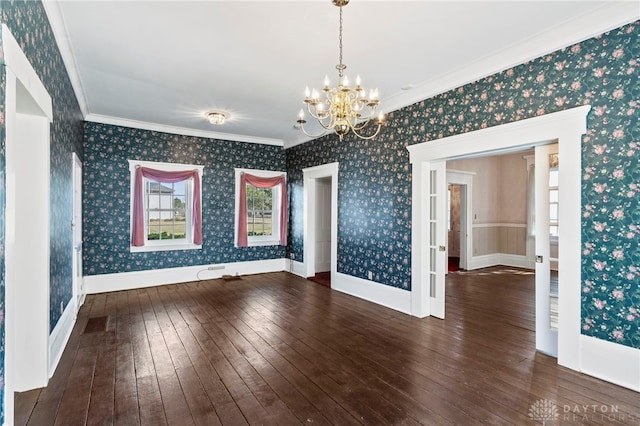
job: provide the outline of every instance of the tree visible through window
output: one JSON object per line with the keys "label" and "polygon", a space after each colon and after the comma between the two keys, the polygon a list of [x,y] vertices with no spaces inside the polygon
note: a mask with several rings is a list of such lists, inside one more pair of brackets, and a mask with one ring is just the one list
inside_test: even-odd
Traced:
{"label": "tree visible through window", "polygon": [[187,222],[186,217],[187,196],[190,180],[187,180],[174,183],[162,183],[149,179],[145,179],[145,195],[147,199],[146,205],[147,235],[147,240],[184,240],[187,235],[187,231],[186,226]]}
{"label": "tree visible through window", "polygon": [[247,183],[247,236],[269,236],[273,235],[273,189],[269,188],[263,189],[257,188]]}

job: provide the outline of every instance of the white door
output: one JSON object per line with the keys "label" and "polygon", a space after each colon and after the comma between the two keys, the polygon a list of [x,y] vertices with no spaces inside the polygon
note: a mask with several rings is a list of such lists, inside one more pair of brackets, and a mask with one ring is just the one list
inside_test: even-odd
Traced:
{"label": "white door", "polygon": [[429,276],[430,310],[432,316],[444,319],[445,311],[445,274],[447,270],[446,266],[447,222],[447,187],[446,164],[445,160],[429,163],[428,187],[429,191],[429,203],[428,212],[429,234],[428,272]]}
{"label": "white door", "polygon": [[331,271],[331,178],[316,179],[316,234],[315,273]]}
{"label": "white door", "polygon": [[536,350],[557,357],[558,351],[558,330],[557,325],[558,303],[557,259],[558,235],[558,221],[559,195],[557,158],[558,144],[536,147],[535,152],[535,230],[536,266],[535,270],[536,318]]}
{"label": "white door", "polygon": [[82,283],[83,272],[82,261],[83,252],[82,251],[83,246],[82,233],[82,164],[76,154],[72,153],[73,169],[73,216],[72,221],[73,245],[73,280],[72,284],[73,290],[73,299],[75,306],[75,312],[77,313],[82,303],[83,296]]}

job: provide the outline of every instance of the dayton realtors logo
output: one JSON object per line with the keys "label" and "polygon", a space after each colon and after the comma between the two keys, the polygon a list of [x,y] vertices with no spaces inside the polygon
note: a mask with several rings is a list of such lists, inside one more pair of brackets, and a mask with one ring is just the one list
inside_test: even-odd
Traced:
{"label": "dayton realtors logo", "polygon": [[640,425],[640,416],[621,412],[618,405],[593,404],[589,405],[577,404],[571,405],[567,404],[560,406],[548,399],[539,399],[530,406],[528,414],[532,421],[541,422],[543,426],[554,422],[567,423],[601,422],[606,424],[612,422],[622,422],[626,424],[636,424]]}
{"label": "dayton realtors logo", "polygon": [[547,399],[541,399],[536,401],[530,406],[529,411],[529,416],[532,420],[542,422],[543,426],[548,422],[558,420],[559,416],[559,412],[557,407],[555,403]]}

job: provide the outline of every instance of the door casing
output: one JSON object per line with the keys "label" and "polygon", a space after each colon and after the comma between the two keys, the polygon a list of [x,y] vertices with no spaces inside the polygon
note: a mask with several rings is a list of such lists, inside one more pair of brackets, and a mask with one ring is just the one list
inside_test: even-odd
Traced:
{"label": "door casing", "polygon": [[73,278],[72,286],[73,302],[75,306],[74,312],[76,315],[82,305],[84,300],[82,258],[83,254],[82,250],[83,246],[82,229],[82,163],[76,153],[72,153],[73,183],[73,216],[72,220],[73,238],[72,259]]}
{"label": "door casing", "polygon": [[473,180],[474,172],[451,170],[447,170],[447,184],[459,185],[461,189],[460,199],[460,231],[461,235],[460,248],[460,263],[459,265],[461,269],[468,269],[468,263],[472,257],[473,239],[472,227],[473,213],[472,195],[473,193]]}
{"label": "door casing", "polygon": [[581,234],[581,161],[582,135],[586,133],[587,115],[591,108],[587,105],[472,132],[456,135],[441,139],[408,146],[412,168],[412,267],[411,282],[412,315],[422,317],[430,315],[430,307],[426,304],[424,295],[429,293],[428,273],[430,266],[428,245],[429,239],[429,229],[423,222],[428,206],[424,194],[428,194],[428,174],[431,162],[457,158],[480,153],[503,153],[527,149],[557,141],[559,145],[559,154],[564,160],[559,177],[559,186],[565,189],[566,199],[560,212],[559,222],[563,223],[563,248],[559,262],[563,265],[558,278],[563,284],[559,292],[558,364],[580,371],[580,356],[581,252],[580,248]]}
{"label": "door casing", "polygon": [[304,235],[303,248],[304,252],[303,265],[303,269],[305,277],[310,277],[315,275],[316,213],[317,209],[316,202],[316,179],[331,177],[331,267],[330,274],[332,283],[336,283],[337,261],[337,239],[338,203],[338,177],[339,163],[335,162],[303,169],[303,206],[304,210],[303,217],[303,229]]}
{"label": "door casing", "polygon": [[7,26],[2,24],[2,35],[6,81],[5,102],[6,162],[5,283],[5,373],[4,406],[5,419],[14,419],[14,392],[46,386],[49,376],[50,288],[50,124],[53,120],[52,101],[46,89]]}

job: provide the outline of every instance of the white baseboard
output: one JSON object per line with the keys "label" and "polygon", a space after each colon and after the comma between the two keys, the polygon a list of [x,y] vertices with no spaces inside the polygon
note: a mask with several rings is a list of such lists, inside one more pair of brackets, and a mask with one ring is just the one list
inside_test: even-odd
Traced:
{"label": "white baseboard", "polygon": [[[86,294],[92,294],[148,287],[201,280],[220,278],[224,275],[247,275],[288,270],[286,258],[210,265],[205,265],[130,272],[84,276]],[[222,269],[209,270],[209,266]]]}
{"label": "white baseboard", "polygon": [[580,338],[581,352],[580,369],[584,373],[635,391],[640,392],[640,349],[637,349],[592,337],[581,335]]}
{"label": "white baseboard", "polygon": [[478,256],[473,256],[468,263],[467,270],[473,270],[500,265],[530,269],[535,269],[535,265],[534,261],[529,260],[526,256],[498,253]]}
{"label": "white baseboard", "polygon": [[467,270],[472,270],[484,268],[494,266],[499,264],[499,254],[488,254],[490,255],[473,256],[467,263]]}
{"label": "white baseboard", "polygon": [[331,282],[331,288],[338,291],[399,311],[403,313],[411,315],[411,292],[394,287],[389,286],[355,277],[337,272],[335,282]]}
{"label": "white baseboard", "polygon": [[290,260],[290,267],[289,271],[294,274],[304,278],[308,278],[306,276],[305,264],[294,260]]}
{"label": "white baseboard", "polygon": [[522,268],[527,269],[535,269],[535,261],[527,258],[526,256],[509,254],[500,254],[500,265]]}
{"label": "white baseboard", "polygon": [[51,378],[55,371],[75,325],[77,309],[75,301],[72,299],[67,305],[49,337],[49,378]]}

